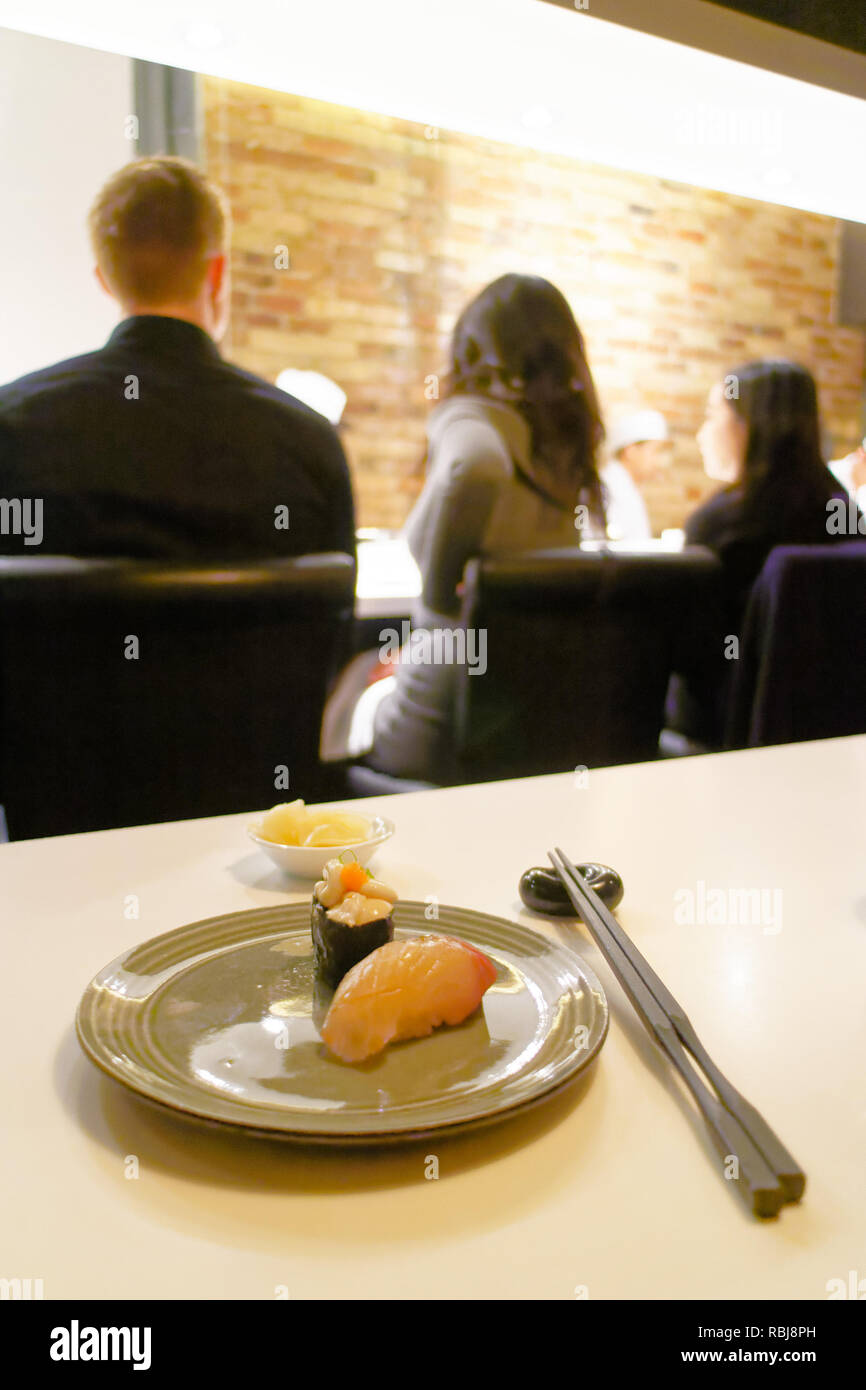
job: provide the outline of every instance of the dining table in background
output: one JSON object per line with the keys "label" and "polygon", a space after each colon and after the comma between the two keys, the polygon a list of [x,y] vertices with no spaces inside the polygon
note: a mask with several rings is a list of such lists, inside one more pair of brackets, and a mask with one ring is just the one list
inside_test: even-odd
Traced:
{"label": "dining table in background", "polygon": [[405,540],[398,534],[373,530],[360,530],[357,534],[357,569],[355,611],[356,620],[391,620],[399,622],[410,618],[415,601],[421,592],[421,575]]}
{"label": "dining table in background", "polygon": [[[389,620],[398,622],[410,619],[415,601],[421,593],[421,574],[401,533],[361,527],[357,533],[357,573],[355,614],[357,620]],[[684,542],[684,532],[670,528],[661,537],[635,540],[596,539],[583,541],[581,548],[586,550],[650,555],[667,553],[681,549]]]}
{"label": "dining table in background", "polygon": [[[370,799],[352,806],[386,813],[397,829],[373,862],[402,898],[431,899],[506,917],[574,947],[602,982],[611,1008],[610,1034],[594,1066],[571,1088],[532,1110],[486,1128],[377,1149],[310,1147],[205,1125],[147,1104],[95,1069],[79,1049],[73,1021],[80,996],[97,971],[137,943],[214,914],[304,900],[311,887],[285,879],[245,835],[248,814],[1,845],[0,876],[4,949],[1,1277],[38,1280],[45,1299],[825,1299],[866,1279],[866,872],[866,736]],[[518,899],[519,876],[558,843],[575,861],[598,860],[619,869],[626,886],[619,921],[684,1007],[721,1069],[762,1113],[807,1172],[806,1197],[768,1222],[753,1217],[730,1181],[684,1088],[643,1028],[584,927],[529,914]],[[742,905],[762,905],[754,921]]]}

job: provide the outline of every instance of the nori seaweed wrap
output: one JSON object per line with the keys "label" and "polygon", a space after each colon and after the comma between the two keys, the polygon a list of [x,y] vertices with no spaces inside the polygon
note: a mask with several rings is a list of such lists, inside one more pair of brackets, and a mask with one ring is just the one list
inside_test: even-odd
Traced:
{"label": "nori seaweed wrap", "polygon": [[353,859],[346,863],[334,858],[325,865],[325,878],[317,884],[312,900],[311,928],[317,971],[322,980],[334,987],[355,964],[376,949],[393,939],[394,929],[392,910],[396,897],[394,891],[375,879]]}

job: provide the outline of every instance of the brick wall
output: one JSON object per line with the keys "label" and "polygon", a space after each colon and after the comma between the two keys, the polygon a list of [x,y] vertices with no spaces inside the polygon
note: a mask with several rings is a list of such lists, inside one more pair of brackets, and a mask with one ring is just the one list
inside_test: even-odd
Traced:
{"label": "brick wall", "polygon": [[[864,377],[864,333],[835,326],[840,226],[835,220],[271,91],[206,77],[202,80],[206,164],[230,196],[234,216],[232,325],[227,354],[272,381],[287,366],[318,370],[335,379],[347,393],[344,440],[355,480],[359,524],[398,527],[418,490],[431,376],[443,373],[449,332],[460,309],[484,285],[507,270],[541,274],[563,289],[581,325],[606,417],[641,406],[662,410],[674,440],[671,467],[645,491],[655,528],[678,525],[713,485],[704,477],[695,440],[708,389],[727,369],[753,357],[794,356],[819,378],[824,419],[839,454],[857,442]],[[279,246],[289,249],[288,268],[274,266]]]}

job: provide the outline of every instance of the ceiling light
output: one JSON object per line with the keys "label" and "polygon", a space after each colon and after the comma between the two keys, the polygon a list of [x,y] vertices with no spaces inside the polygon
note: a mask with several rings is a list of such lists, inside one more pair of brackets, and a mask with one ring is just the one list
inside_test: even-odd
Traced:
{"label": "ceiling light", "polygon": [[551,111],[543,106],[532,106],[524,111],[521,117],[521,121],[524,127],[531,130],[539,130],[544,129],[552,125],[554,121],[554,117]]}
{"label": "ceiling light", "polygon": [[225,36],[222,30],[207,21],[201,20],[187,25],[185,29],[185,39],[193,47],[199,49],[210,49],[217,48],[225,43]]}
{"label": "ceiling light", "polygon": [[851,152],[866,147],[866,100],[633,30],[591,14],[533,0],[437,0],[434,24],[423,7],[406,6],[405,0],[332,0],[326,5],[287,4],[285,0],[243,0],[243,30],[239,30],[237,0],[153,0],[146,5],[119,5],[113,0],[0,0],[0,22],[8,27],[286,93],[483,139],[577,160],[866,223],[866,180],[857,178]]}

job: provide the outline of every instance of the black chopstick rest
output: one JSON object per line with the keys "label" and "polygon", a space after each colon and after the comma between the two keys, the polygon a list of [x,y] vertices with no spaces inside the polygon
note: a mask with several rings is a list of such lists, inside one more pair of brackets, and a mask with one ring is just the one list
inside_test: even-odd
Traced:
{"label": "black chopstick rest", "polygon": [[[545,916],[562,916],[574,918],[577,914],[559,875],[548,867],[533,867],[524,872],[519,881],[518,889],[521,900],[528,909]],[[621,876],[613,869],[608,866],[592,862],[578,865],[578,869],[587,882],[612,912],[619,905],[624,895],[624,886]]]}

